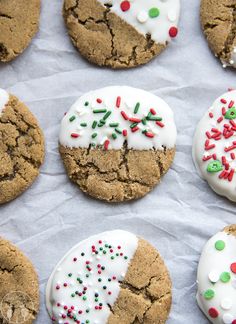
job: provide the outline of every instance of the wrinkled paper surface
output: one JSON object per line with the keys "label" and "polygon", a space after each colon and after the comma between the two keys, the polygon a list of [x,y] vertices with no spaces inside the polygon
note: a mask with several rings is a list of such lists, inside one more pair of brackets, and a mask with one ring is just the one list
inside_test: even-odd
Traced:
{"label": "wrinkled paper surface", "polygon": [[[195,303],[197,266],[201,250],[208,239],[225,226],[236,222],[234,204],[216,195],[198,175],[192,162],[191,147],[194,130],[197,123],[211,103],[229,87],[235,87],[235,71],[225,70],[209,50],[200,28],[199,17],[199,0],[182,0],[182,11],[179,35],[162,55],[145,66],[125,71],[113,71],[94,66],[82,59],[72,45],[66,31],[61,14],[62,0],[43,0],[40,31],[28,49],[11,64],[0,64],[0,86],[16,95],[27,104],[38,119],[46,138],[46,158],[39,177],[30,189],[13,202],[0,207],[0,235],[14,242],[30,257],[36,268],[40,279],[41,301],[40,312],[36,324],[50,323],[45,306],[45,286],[48,278],[55,265],[68,250],[79,241],[99,232],[118,228],[134,232],[148,240],[160,251],[170,271],[173,282],[173,304],[168,324],[208,323]],[[115,84],[132,86],[142,88],[162,97],[173,109],[178,130],[177,153],[172,167],[159,186],[144,198],[136,202],[111,205],[91,199],[83,194],[68,179],[58,153],[58,136],[60,121],[64,113],[80,95],[90,90]]]}

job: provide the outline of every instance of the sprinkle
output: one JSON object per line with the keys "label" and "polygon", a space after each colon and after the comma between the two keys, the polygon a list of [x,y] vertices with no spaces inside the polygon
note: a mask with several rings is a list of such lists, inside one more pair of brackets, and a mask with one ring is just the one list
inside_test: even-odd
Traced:
{"label": "sprinkle", "polygon": [[87,127],[87,123],[81,123],[80,126],[83,127]]}
{"label": "sprinkle", "polygon": [[156,115],[156,111],[152,108],[151,107],[150,111],[152,115]]}
{"label": "sprinkle", "polygon": [[209,117],[211,118],[215,117],[214,116],[212,112],[209,112]]}
{"label": "sprinkle", "polygon": [[109,126],[111,127],[115,127],[119,126],[119,123],[110,123]]}
{"label": "sprinkle", "polygon": [[114,133],[112,133],[112,137],[113,139],[117,139],[117,135]]}
{"label": "sprinkle", "polygon": [[93,113],[105,113],[108,111],[105,109],[95,109],[94,108]]}
{"label": "sprinkle", "polygon": [[128,11],[130,8],[130,2],[128,1],[122,1],[120,5],[121,10],[124,12]]}
{"label": "sprinkle", "polygon": [[75,120],[76,118],[74,115],[70,117],[69,120],[71,122]]}
{"label": "sprinkle", "polygon": [[79,136],[80,135],[76,133],[72,133],[71,136],[73,138],[78,138]]}
{"label": "sprinkle", "polygon": [[135,122],[131,124],[130,127],[131,129],[137,126],[138,124],[139,123]]}
{"label": "sprinkle", "polygon": [[127,135],[127,130],[125,128],[122,132],[123,136],[126,137]]}
{"label": "sprinkle", "polygon": [[150,9],[148,13],[150,18],[155,18],[159,16],[160,12],[160,10],[156,7],[154,7]]}
{"label": "sprinkle", "polygon": [[96,102],[97,100],[97,103],[101,104],[102,102],[103,101],[99,98],[97,98]]}
{"label": "sprinkle", "polygon": [[122,130],[118,128],[115,128],[115,130],[118,134],[122,134]]}
{"label": "sprinkle", "polygon": [[121,103],[121,98],[119,95],[116,100],[116,107],[119,108]]}
{"label": "sprinkle", "polygon": [[136,126],[131,129],[131,130],[133,133],[139,130],[139,128],[140,127]]}
{"label": "sprinkle", "polygon": [[224,250],[225,246],[225,242],[222,240],[218,240],[217,242],[216,240],[215,246],[216,250],[220,251]]}
{"label": "sprinkle", "polygon": [[95,129],[97,125],[97,121],[93,121],[92,126],[93,129]]}
{"label": "sprinkle", "polygon": [[234,172],[234,169],[231,169],[231,170],[228,177],[228,181],[231,182],[233,178],[235,170]]}
{"label": "sprinkle", "polygon": [[204,292],[204,297],[206,300],[210,300],[211,299],[215,296],[215,292],[211,289],[209,289]]}
{"label": "sprinkle", "polygon": [[231,276],[229,272],[223,272],[220,276],[220,278],[221,282],[226,283],[230,281],[231,277]]}
{"label": "sprinkle", "polygon": [[222,98],[220,101],[222,102],[220,103],[226,104],[228,102],[226,100]]}
{"label": "sprinkle", "polygon": [[134,114],[137,114],[140,107],[140,103],[138,102],[137,102],[134,109]]}
{"label": "sprinkle", "polygon": [[216,308],[210,308],[208,311],[209,316],[213,318],[217,318],[219,315],[219,313]]}
{"label": "sprinkle", "polygon": [[89,102],[87,100],[84,104],[84,106],[88,106],[89,104]]}
{"label": "sprinkle", "polygon": [[234,105],[234,101],[230,101],[229,106],[228,104],[228,108],[232,108]]}
{"label": "sprinkle", "polygon": [[169,29],[169,33],[170,37],[171,37],[173,38],[177,36],[178,32],[178,28],[176,27],[172,27]]}
{"label": "sprinkle", "polygon": [[103,120],[105,120],[110,116],[112,112],[110,111],[109,111],[103,116]]}
{"label": "sprinkle", "polygon": [[218,118],[217,121],[219,123],[221,123],[223,121],[223,117],[222,116]]}
{"label": "sprinkle", "polygon": [[108,141],[107,139],[104,143],[104,149],[107,150],[108,150],[108,147],[110,143],[109,139]]}
{"label": "sprinkle", "polygon": [[235,153],[232,152],[230,155],[232,160],[236,159],[235,158]]}
{"label": "sprinkle", "polygon": [[232,263],[230,267],[231,271],[236,274],[236,262],[234,263]]}
{"label": "sprinkle", "polygon": [[156,125],[157,125],[162,128],[165,126],[162,122],[158,121],[156,121]]}
{"label": "sprinkle", "polygon": [[97,137],[98,134],[97,133],[93,133],[92,136],[93,139]]}
{"label": "sprinkle", "polygon": [[155,137],[154,136],[154,134],[149,132],[145,132],[145,136],[151,138]]}
{"label": "sprinkle", "polygon": [[130,119],[129,118],[125,112],[123,111],[121,111],[121,113],[122,117],[126,120]]}
{"label": "sprinkle", "polygon": [[142,122],[141,121],[141,119],[135,118],[129,118],[129,121],[136,123]]}
{"label": "sprinkle", "polygon": [[147,124],[146,118],[143,118],[142,120],[142,124],[145,125]]}

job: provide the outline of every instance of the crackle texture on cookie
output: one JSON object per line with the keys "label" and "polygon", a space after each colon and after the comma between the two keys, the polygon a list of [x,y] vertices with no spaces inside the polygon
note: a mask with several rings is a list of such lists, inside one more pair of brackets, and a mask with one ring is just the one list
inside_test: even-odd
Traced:
{"label": "crackle texture on cookie", "polygon": [[113,68],[127,68],[137,66],[146,63],[154,57],[162,52],[166,46],[162,44],[156,44],[149,35],[145,37],[139,33],[136,29],[111,12],[109,7],[105,7],[96,0],[65,0],[63,13],[66,24],[68,28],[69,34],[75,47],[79,49],[80,53],[91,62],[101,66],[109,66]]}
{"label": "crackle texture on cookie", "polygon": [[228,233],[229,234],[236,236],[236,224],[231,224],[233,225],[230,225],[224,228],[224,231]]}
{"label": "crackle texture on cookie", "polygon": [[29,44],[32,38],[38,30],[39,23],[40,7],[40,0],[1,0],[0,3],[0,61],[7,62],[12,60],[21,53]]}
{"label": "crackle texture on cookie", "polygon": [[44,160],[44,140],[42,132],[39,127],[37,121],[27,107],[14,96],[10,95],[10,99],[0,116],[0,205],[15,198],[30,186],[39,173],[39,168]]}
{"label": "crackle texture on cookie", "polygon": [[231,58],[231,54],[233,49],[236,45],[236,0],[201,0],[201,22],[204,33],[208,41],[210,47],[215,54],[224,62],[229,63]]}
{"label": "crackle texture on cookie", "polygon": [[[20,323],[19,320],[23,324],[31,324],[36,317],[39,309],[39,289],[38,278],[33,266],[26,256],[16,247],[6,240],[0,237],[0,311],[0,323],[4,324],[11,323]],[[22,321],[24,317],[26,320]],[[10,321],[6,320],[10,318]]]}
{"label": "crackle texture on cookie", "polygon": [[83,148],[69,148],[60,146],[60,152],[66,169],[71,180],[77,184],[86,193],[96,198],[110,202],[118,202],[140,198],[148,193],[154,186],[160,182],[161,178],[168,170],[173,160],[175,153],[175,149],[154,150],[128,150],[126,143],[121,150],[108,150],[106,151],[102,148],[89,149]]}
{"label": "crackle texture on cookie", "polygon": [[121,289],[117,301],[111,309],[112,314],[110,316],[108,320],[108,324],[138,324],[142,323],[149,324],[164,324],[168,317],[170,311],[172,299],[171,286],[171,280],[167,269],[162,259],[157,250],[146,241],[142,239],[139,239],[138,248],[131,262],[124,280],[121,284]]}

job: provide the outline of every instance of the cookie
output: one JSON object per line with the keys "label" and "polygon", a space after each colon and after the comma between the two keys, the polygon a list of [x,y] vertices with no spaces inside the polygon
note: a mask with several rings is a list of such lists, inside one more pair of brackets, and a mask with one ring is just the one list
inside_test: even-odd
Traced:
{"label": "cookie", "polygon": [[159,181],[169,168],[173,160],[175,152],[176,130],[172,112],[168,105],[160,98],[143,90],[122,86],[114,86],[92,91],[80,97],[63,118],[60,131],[60,152],[70,179],[74,182],[86,193],[93,197],[111,202],[117,202],[140,198],[149,192]]}
{"label": "cookie", "polygon": [[140,323],[151,324],[161,324],[166,322],[170,310],[172,297],[171,290],[171,282],[168,271],[157,250],[146,241],[129,232],[118,230],[106,232],[91,237],[81,242],[70,250],[57,265],[48,282],[46,292],[47,309],[54,323],[69,323],[124,324]]}
{"label": "cookie", "polygon": [[74,45],[86,59],[100,66],[108,66],[112,68],[128,68],[140,65],[146,63],[163,51],[171,40],[177,36],[178,30],[177,26],[180,12],[180,0],[136,0],[132,1],[110,0],[64,0],[64,6],[63,13],[70,37]]}
{"label": "cookie", "polygon": [[234,90],[226,93],[217,99],[205,114],[199,123],[195,135],[193,145],[193,157],[197,168],[201,176],[207,181],[214,191],[220,195],[224,196],[233,201],[236,201],[236,178],[235,174],[236,166],[236,143],[235,139],[236,131],[236,110],[235,106],[236,100],[236,91]]}
{"label": "cookie", "polygon": [[33,323],[39,310],[39,288],[38,277],[32,264],[26,256],[15,246],[8,241],[0,237],[0,323],[5,324],[13,324],[18,323],[25,324],[29,324]]}
{"label": "cookie", "polygon": [[214,54],[220,59],[224,67],[231,66],[235,68],[236,66],[236,38],[235,15],[235,0],[201,0],[201,23],[203,31],[207,39],[209,45]]}
{"label": "cookie", "polygon": [[198,267],[198,286],[197,301],[200,308],[212,323],[236,324],[236,225],[232,225],[227,227],[222,231],[213,236],[207,243],[203,250]]}
{"label": "cookie", "polygon": [[24,49],[30,44],[31,40],[38,30],[39,25],[40,7],[40,0],[0,0],[0,5],[0,61],[7,62],[12,60],[24,51]]}
{"label": "cookie", "polygon": [[0,88],[0,173],[0,204],[13,200],[30,186],[38,175],[39,174],[39,170],[44,158],[44,140],[42,132],[37,121],[33,115],[23,103],[19,101],[19,99],[3,90]]}

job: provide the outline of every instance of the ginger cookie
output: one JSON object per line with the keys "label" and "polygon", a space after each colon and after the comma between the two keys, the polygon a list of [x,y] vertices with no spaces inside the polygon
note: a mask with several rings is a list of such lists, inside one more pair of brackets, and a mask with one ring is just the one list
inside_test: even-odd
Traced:
{"label": "ginger cookie", "polygon": [[142,323],[149,324],[161,324],[166,322],[170,310],[172,298],[171,287],[171,280],[167,269],[158,251],[146,241],[129,232],[118,230],[114,230],[93,236],[81,242],[70,250],[57,265],[49,279],[46,291],[46,302],[48,311],[54,323],[71,323],[124,324]]}
{"label": "ginger cookie", "polygon": [[162,176],[167,172],[173,160],[175,153],[176,129],[172,112],[168,105],[160,98],[146,91],[125,86],[114,86],[92,91],[79,98],[62,120],[59,140],[60,144],[60,152],[70,179],[78,185],[82,191],[98,199],[115,202],[140,198],[149,192],[160,181]]}
{"label": "ginger cookie", "polygon": [[1,0],[0,3],[0,61],[5,62],[11,61],[24,51],[24,49],[30,44],[31,40],[38,30],[39,25],[40,7],[40,0]]}
{"label": "ginger cookie", "polygon": [[224,67],[231,66],[235,68],[236,66],[236,21],[235,17],[236,7],[236,2],[233,0],[201,0],[201,23],[203,31],[207,39],[209,45],[215,56],[220,59]]}
{"label": "ginger cookie", "polygon": [[18,323],[25,324],[29,324],[33,323],[39,310],[39,286],[37,274],[32,264],[26,256],[15,246],[8,241],[0,237],[0,323],[5,324],[13,324]]}
{"label": "ginger cookie", "polygon": [[70,37],[74,45],[86,59],[100,66],[108,66],[112,68],[128,68],[140,65],[146,63],[163,51],[171,40],[177,36],[178,30],[178,23],[180,11],[180,0],[124,0],[64,0],[64,6],[63,13]]}
{"label": "ginger cookie", "polygon": [[220,195],[224,196],[233,201],[236,201],[236,178],[235,174],[236,166],[236,143],[235,139],[236,131],[236,110],[235,106],[236,100],[236,90],[230,91],[219,97],[208,110],[199,123],[194,137],[193,148],[193,156],[197,169],[202,177],[206,180],[213,190]]}
{"label": "ginger cookie", "polygon": [[197,301],[200,308],[212,323],[236,324],[236,225],[231,225],[215,235],[209,240],[204,248],[199,262],[197,279],[198,283]]}
{"label": "ginger cookie", "polygon": [[33,115],[23,103],[19,101],[19,99],[12,95],[10,95],[4,90],[0,89],[0,204],[13,200],[15,198],[28,188],[39,174],[39,170],[44,158],[44,140],[42,132],[37,121]]}

